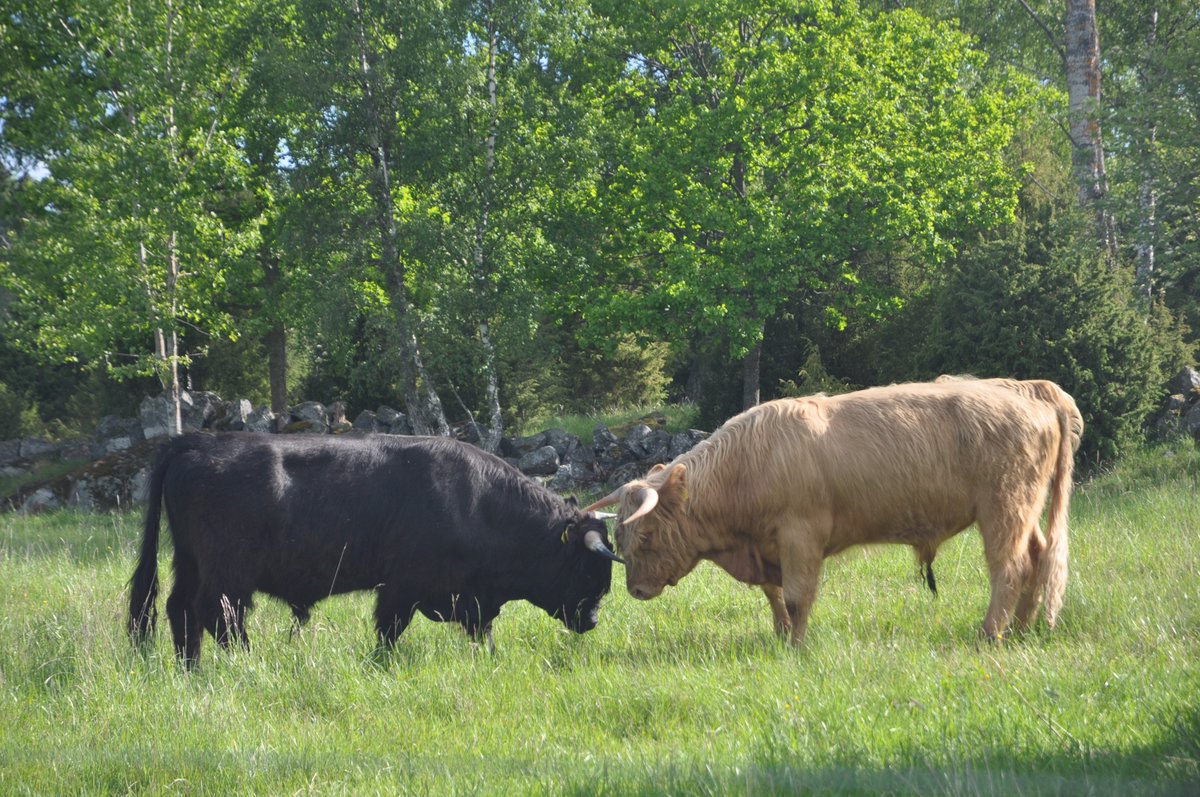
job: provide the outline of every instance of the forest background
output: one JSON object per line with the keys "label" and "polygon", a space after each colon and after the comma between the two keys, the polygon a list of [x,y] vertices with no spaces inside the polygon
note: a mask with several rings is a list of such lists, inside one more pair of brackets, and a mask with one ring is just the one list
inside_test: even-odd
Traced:
{"label": "forest background", "polygon": [[105,414],[132,415],[143,395],[192,387],[283,408],[297,399],[343,400],[350,410],[400,404],[419,432],[444,434],[469,417],[479,420],[485,445],[552,414],[670,401],[692,402],[705,429],[758,400],[957,373],[1054,379],[1077,398],[1089,425],[1083,453],[1092,464],[1115,458],[1135,440],[1168,375],[1193,356],[1200,325],[1200,5],[1193,0],[799,0],[484,0],[207,0],[201,1],[12,0],[0,20],[0,426],[0,437],[86,433]]}

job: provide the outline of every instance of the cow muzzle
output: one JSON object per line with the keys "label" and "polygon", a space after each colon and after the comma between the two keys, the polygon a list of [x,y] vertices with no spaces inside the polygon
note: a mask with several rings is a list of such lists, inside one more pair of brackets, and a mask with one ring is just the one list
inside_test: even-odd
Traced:
{"label": "cow muzzle", "polygon": [[581,606],[574,612],[568,613],[564,611],[560,616],[567,628],[571,631],[578,633],[585,633],[597,627],[598,621],[599,605]]}
{"label": "cow muzzle", "polygon": [[659,586],[655,587],[642,584],[631,584],[627,587],[629,593],[635,598],[639,600],[649,600],[655,598],[663,592],[665,586]]}

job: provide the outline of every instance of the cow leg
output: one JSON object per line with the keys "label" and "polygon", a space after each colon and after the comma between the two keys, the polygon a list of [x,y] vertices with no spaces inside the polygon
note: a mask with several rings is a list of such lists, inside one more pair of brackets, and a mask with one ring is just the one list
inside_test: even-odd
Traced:
{"label": "cow leg", "polygon": [[389,649],[394,647],[397,640],[410,623],[415,609],[416,602],[402,595],[381,589],[378,593],[375,611],[376,628],[380,644]]}
{"label": "cow leg", "polygon": [[203,628],[199,622],[196,610],[196,598],[198,587],[198,572],[194,560],[183,554],[177,553],[174,559],[173,566],[175,577],[173,587],[166,603],[167,612],[177,657],[184,661],[188,668],[193,667],[199,658],[202,640]]}
{"label": "cow leg", "polygon": [[783,588],[778,585],[764,584],[761,588],[768,601],[773,614],[775,633],[781,637],[786,637],[790,634],[791,626],[791,618],[784,600]]}
{"label": "cow leg", "polygon": [[464,629],[471,637],[476,645],[485,645],[489,653],[494,654],[496,651],[492,630],[492,621],[488,620],[487,622],[474,624],[474,627],[467,626],[464,622]]}
{"label": "cow leg", "polygon": [[809,616],[818,590],[820,573],[824,558],[822,540],[827,537],[824,527],[808,523],[781,526],[779,534],[783,600],[791,622],[791,643],[796,646],[801,644],[806,633]]}
{"label": "cow leg", "polygon": [[1027,581],[1036,576],[1030,565],[1030,557],[1024,531],[1032,526],[1029,522],[1021,520],[987,522],[980,520],[980,526],[991,583],[991,600],[980,634],[986,639],[993,642],[1002,639],[1013,617],[1015,608]]}
{"label": "cow leg", "polygon": [[499,613],[498,609],[482,603],[477,598],[470,607],[466,607],[460,622],[465,631],[473,640],[477,644],[486,644],[489,653],[495,653],[495,646],[492,634],[492,623]]}
{"label": "cow leg", "polygon": [[228,649],[231,643],[237,642],[245,650],[249,650],[249,643],[245,628],[245,619],[250,600],[250,593],[242,594],[236,591],[220,592],[205,590],[196,601],[203,624],[222,648]]}
{"label": "cow leg", "polygon": [[1036,619],[1037,613],[1041,603],[1042,596],[1037,577],[1040,558],[1046,546],[1046,542],[1040,528],[1035,525],[1029,537],[1028,550],[1028,570],[1019,601],[1017,605],[1015,616],[1015,624],[1018,631],[1023,631],[1032,626]]}

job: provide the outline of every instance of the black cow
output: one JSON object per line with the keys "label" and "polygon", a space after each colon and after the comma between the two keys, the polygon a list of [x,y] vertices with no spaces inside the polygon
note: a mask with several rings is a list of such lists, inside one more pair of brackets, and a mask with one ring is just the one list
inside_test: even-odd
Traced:
{"label": "black cow", "polygon": [[609,589],[612,559],[603,521],[524,476],[500,458],[451,439],[389,436],[342,438],[234,433],[219,435],[201,433],[179,437],[164,446],[152,475],[139,561],[131,580],[130,633],[141,642],[155,626],[160,505],[165,505],[174,545],[174,586],[166,603],[176,651],[191,666],[199,657],[203,630],[208,630],[223,647],[235,640],[248,647],[244,619],[257,590],[286,601],[301,620],[315,603],[333,594],[370,589],[377,591],[376,626],[381,642],[391,646],[417,611],[434,620],[459,622],[468,633],[491,644],[491,623],[507,600],[526,599],[580,634],[596,626],[599,603]]}

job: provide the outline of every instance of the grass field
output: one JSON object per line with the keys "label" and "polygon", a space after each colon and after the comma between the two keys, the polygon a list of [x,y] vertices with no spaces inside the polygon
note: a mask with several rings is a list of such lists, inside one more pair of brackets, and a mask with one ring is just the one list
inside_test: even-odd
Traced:
{"label": "grass field", "polygon": [[139,521],[136,516],[0,516],[0,795],[153,794],[181,795],[770,794],[1200,794],[1200,452],[1190,444],[1174,451],[1150,450],[1078,490],[1073,504],[1070,581],[1060,628],[989,647],[975,642],[989,594],[978,534],[969,530],[943,549],[936,563],[940,597],[923,590],[910,550],[890,547],[851,553],[828,561],[805,648],[796,651],[774,640],[764,598],[707,565],[651,603],[637,603],[624,592],[620,570],[596,631],[577,637],[528,604],[509,604],[495,625],[496,654],[473,647],[457,628],[416,620],[390,660],[373,656],[369,595],[333,599],[319,605],[309,626],[293,640],[289,612],[264,598],[250,617],[251,652],[223,653],[207,640],[201,668],[188,675],[173,660],[165,626],[149,656],[134,654],[124,633],[125,583],[131,572]]}

